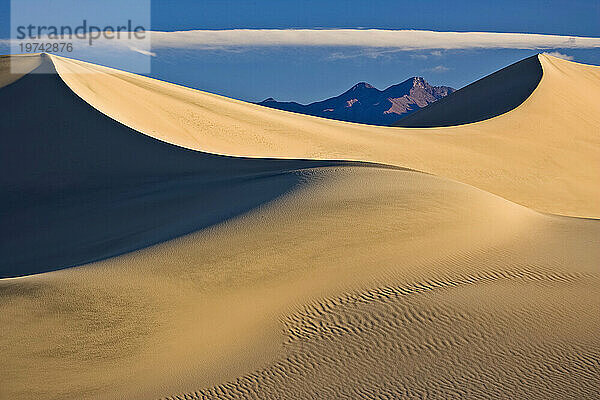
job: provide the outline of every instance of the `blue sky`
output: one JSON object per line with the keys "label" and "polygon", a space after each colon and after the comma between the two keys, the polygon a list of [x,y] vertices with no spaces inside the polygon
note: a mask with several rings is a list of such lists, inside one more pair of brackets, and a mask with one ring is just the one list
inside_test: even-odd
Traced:
{"label": "blue sky", "polygon": [[[166,46],[154,50],[151,76],[237,98],[254,101],[272,96],[279,100],[313,101],[338,94],[359,81],[366,81],[382,89],[416,75],[423,76],[432,83],[460,87],[511,63],[540,51],[533,49],[495,48],[403,51],[342,46],[252,46],[207,49],[189,48],[170,48]],[[600,37],[600,1],[418,1],[413,2],[391,1],[314,1],[264,0],[260,1],[208,0],[152,1],[152,31],[241,29],[346,28],[403,30],[408,29],[463,32],[467,31],[532,33],[575,36]],[[600,64],[600,49],[554,48],[546,51],[555,51],[581,62]],[[0,37],[9,37],[9,1],[0,0]]]}
{"label": "blue sky", "polygon": [[600,2],[593,0],[530,1],[526,0],[468,1],[437,1],[353,0],[331,1],[303,0],[299,1],[281,0],[239,1],[227,0],[180,0],[174,1],[154,1],[152,5],[153,29],[160,30],[253,28],[303,28],[326,27],[409,29],[423,29],[449,31],[456,30],[516,32],[595,36],[599,35]]}

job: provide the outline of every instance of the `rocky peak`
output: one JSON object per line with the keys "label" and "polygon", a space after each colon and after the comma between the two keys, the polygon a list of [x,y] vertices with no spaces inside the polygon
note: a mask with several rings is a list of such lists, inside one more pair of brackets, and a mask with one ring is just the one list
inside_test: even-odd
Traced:
{"label": "rocky peak", "polygon": [[425,88],[428,86],[430,86],[425,80],[423,77],[413,77],[412,80],[412,86],[415,87]]}
{"label": "rocky peak", "polygon": [[365,89],[373,89],[374,87],[368,83],[366,82],[359,82],[350,89],[350,90]]}

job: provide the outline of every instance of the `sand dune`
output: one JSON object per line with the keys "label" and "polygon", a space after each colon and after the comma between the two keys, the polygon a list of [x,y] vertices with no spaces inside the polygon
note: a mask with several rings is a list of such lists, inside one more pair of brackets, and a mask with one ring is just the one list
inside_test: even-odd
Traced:
{"label": "sand dune", "polygon": [[[0,108],[11,117],[0,120],[0,129],[3,133],[0,188],[4,194],[0,203],[6,214],[0,246],[0,257],[4,262],[0,269],[0,277],[24,275],[87,263],[159,242],[211,225],[256,207],[277,197],[301,183],[301,177],[306,169],[351,165],[347,163],[304,160],[268,160],[231,158],[196,152],[159,142],[124,126],[92,108],[73,93],[53,71],[54,67],[48,57],[37,67],[49,73],[41,74],[39,70],[20,79],[0,92]],[[22,93],[37,93],[28,97]]]}
{"label": "sand dune", "polygon": [[[56,67],[60,75],[27,75],[0,89],[1,106],[12,114],[3,127],[2,181],[3,229],[3,273],[11,276],[60,268],[118,254],[124,254],[74,268],[0,280],[0,398],[82,399],[217,398],[329,399],[350,398],[595,398],[600,396],[599,286],[600,226],[597,220],[550,215],[536,210],[556,210],[577,215],[597,215],[593,187],[585,188],[597,174],[599,118],[590,92],[570,101],[549,95],[581,82],[597,83],[599,69],[539,56],[544,74],[533,94],[514,110],[489,120],[458,127],[434,129],[378,128],[293,115],[67,59],[40,60],[42,68]],[[349,159],[386,162],[396,167],[358,162],[265,159],[261,156]],[[253,158],[235,158],[193,151],[184,147]],[[573,104],[568,110],[543,108],[565,103]],[[35,118],[23,111],[24,106],[39,111]]]}
{"label": "sand dune", "polygon": [[[377,127],[333,121],[275,110],[81,62],[54,57],[58,71],[71,89],[89,103],[107,115],[143,133],[184,147],[221,154],[255,157],[342,159],[368,161],[411,168],[466,183],[539,211],[571,216],[600,217],[600,167],[600,137],[597,130],[600,125],[600,104],[597,100],[597,93],[600,88],[600,67],[583,65],[544,55],[537,55],[543,71],[542,78],[534,91],[521,105],[506,113],[491,119],[462,126],[425,129],[408,129]],[[524,69],[531,76],[530,68],[511,68],[518,76],[503,76],[504,80],[513,79],[530,86],[531,79],[525,79],[520,75]],[[514,94],[521,99],[523,91]],[[477,87],[486,87],[481,80]],[[526,67],[535,61],[528,59]]]}

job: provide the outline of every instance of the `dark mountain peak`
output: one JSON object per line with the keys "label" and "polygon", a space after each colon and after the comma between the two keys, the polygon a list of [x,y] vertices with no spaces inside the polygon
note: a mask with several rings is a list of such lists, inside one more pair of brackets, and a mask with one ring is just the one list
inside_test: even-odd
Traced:
{"label": "dark mountain peak", "polygon": [[389,87],[382,93],[389,98],[399,98],[405,96],[411,96],[421,108],[425,102],[430,103],[455,91],[453,88],[446,86],[433,86],[430,84],[422,77],[414,76],[396,85],[394,85]]}
{"label": "dark mountain peak", "polygon": [[410,78],[398,84],[390,86],[383,91],[384,94],[389,97],[400,97],[404,95],[408,95],[413,87],[413,82],[414,78]]}
{"label": "dark mountain peak", "polygon": [[376,93],[380,92],[378,89],[366,82],[359,82],[353,86],[348,90],[338,97],[341,97],[349,95],[355,96],[360,93]]}
{"label": "dark mountain peak", "polygon": [[415,76],[408,79],[398,84],[388,87],[385,91],[393,90],[397,90],[402,88],[408,92],[411,88],[418,87],[425,88],[431,86],[423,77],[419,77]]}
{"label": "dark mountain peak", "polygon": [[260,103],[276,102],[276,100],[272,97],[270,97],[265,99],[261,102]]}
{"label": "dark mountain peak", "polygon": [[374,86],[373,86],[366,82],[359,82],[350,89],[350,91],[353,91],[361,89],[375,89]]}

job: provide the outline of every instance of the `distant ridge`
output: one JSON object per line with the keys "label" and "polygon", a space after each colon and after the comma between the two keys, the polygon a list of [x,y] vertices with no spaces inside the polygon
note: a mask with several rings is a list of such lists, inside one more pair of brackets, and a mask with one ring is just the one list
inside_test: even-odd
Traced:
{"label": "distant ridge", "polygon": [[389,87],[382,91],[365,82],[358,83],[341,95],[321,101],[303,105],[296,102],[280,102],[270,97],[257,104],[267,107],[338,120],[344,121],[387,126],[395,122],[402,116],[407,115],[424,107],[442,98],[456,90],[447,86],[432,86],[421,77],[413,77],[401,83]]}

